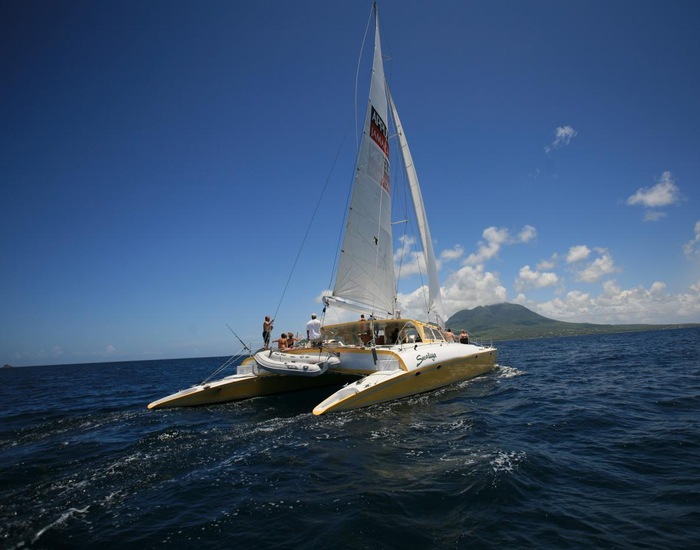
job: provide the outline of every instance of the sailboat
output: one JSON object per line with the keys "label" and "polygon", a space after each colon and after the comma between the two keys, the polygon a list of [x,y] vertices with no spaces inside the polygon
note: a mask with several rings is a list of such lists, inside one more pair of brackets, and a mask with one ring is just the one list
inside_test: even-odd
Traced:
{"label": "sailboat", "polygon": [[[442,328],[442,308],[437,270],[430,232],[417,175],[402,125],[384,75],[377,7],[374,3],[374,51],[368,103],[356,165],[352,196],[333,291],[323,298],[324,308],[338,307],[364,313],[368,316],[362,320],[321,326],[321,339],[312,346],[281,351],[262,350],[252,353],[236,367],[236,373],[214,381],[208,381],[150,403],[149,409],[210,404],[318,387],[345,384],[312,409],[315,415],[369,406],[429,391],[485,374],[496,367],[497,350],[490,344],[452,342]],[[392,182],[390,176],[390,119],[397,139],[415,213],[428,279],[428,320],[401,318],[397,305],[391,206]]]}

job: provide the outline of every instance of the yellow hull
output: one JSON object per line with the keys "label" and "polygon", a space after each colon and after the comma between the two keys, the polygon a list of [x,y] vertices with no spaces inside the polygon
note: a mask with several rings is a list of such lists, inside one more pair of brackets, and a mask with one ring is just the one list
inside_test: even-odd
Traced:
{"label": "yellow hull", "polygon": [[312,388],[342,384],[348,381],[348,377],[341,374],[327,373],[322,376],[305,378],[281,375],[270,375],[262,376],[250,374],[244,375],[234,375],[212,383],[195,386],[168,396],[148,404],[148,409],[154,409],[174,407],[199,406],[240,400],[258,396],[263,396],[303,390]]}
{"label": "yellow hull", "polygon": [[495,368],[496,356],[495,349],[475,356],[460,358],[409,370],[387,371],[379,371],[344,387],[314,408],[313,413],[317,415],[360,408],[430,391],[456,382],[470,379],[486,373]]}

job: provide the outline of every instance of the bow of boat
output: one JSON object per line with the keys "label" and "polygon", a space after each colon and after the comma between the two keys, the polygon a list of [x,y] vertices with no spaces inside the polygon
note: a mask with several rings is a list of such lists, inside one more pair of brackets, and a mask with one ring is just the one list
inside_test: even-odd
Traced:
{"label": "bow of boat", "polygon": [[457,344],[446,344],[442,345],[428,345],[400,351],[403,368],[374,372],[355,382],[348,384],[328,397],[314,408],[313,413],[317,415],[360,408],[430,391],[457,382],[477,377],[494,369],[496,365],[497,352],[496,348]]}

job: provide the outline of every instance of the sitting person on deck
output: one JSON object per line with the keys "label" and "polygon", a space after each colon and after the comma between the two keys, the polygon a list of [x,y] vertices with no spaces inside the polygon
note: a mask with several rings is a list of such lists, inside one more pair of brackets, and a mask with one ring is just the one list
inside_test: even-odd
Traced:
{"label": "sitting person on deck", "polygon": [[367,329],[367,330],[361,333],[360,334],[360,338],[362,342],[363,345],[368,346],[372,339],[372,334],[370,329]]}
{"label": "sitting person on deck", "polygon": [[279,350],[287,349],[288,345],[288,342],[286,333],[282,333],[280,338],[276,340],[277,345]]}

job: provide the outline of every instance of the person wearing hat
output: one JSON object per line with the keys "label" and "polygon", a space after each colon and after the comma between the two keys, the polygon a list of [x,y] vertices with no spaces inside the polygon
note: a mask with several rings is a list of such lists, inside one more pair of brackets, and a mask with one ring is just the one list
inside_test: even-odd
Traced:
{"label": "person wearing hat", "polygon": [[307,322],[306,327],[307,337],[311,344],[311,346],[316,346],[320,345],[321,335],[321,322],[317,318],[316,314],[314,312],[311,316],[311,320]]}

